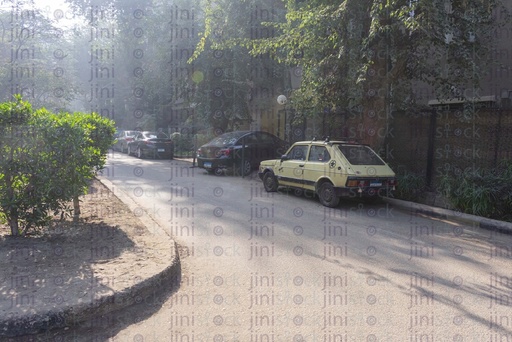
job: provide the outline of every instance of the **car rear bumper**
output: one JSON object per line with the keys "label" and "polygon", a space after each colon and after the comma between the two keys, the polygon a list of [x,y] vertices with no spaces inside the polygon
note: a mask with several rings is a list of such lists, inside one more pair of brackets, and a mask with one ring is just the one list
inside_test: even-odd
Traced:
{"label": "car rear bumper", "polygon": [[158,158],[166,158],[166,159],[170,158],[174,156],[174,152],[170,149],[168,148],[164,148],[153,147],[149,148],[141,149],[141,152],[145,155],[149,157]]}
{"label": "car rear bumper", "polygon": [[233,168],[234,161],[231,159],[211,159],[198,157],[197,162],[199,168],[203,168],[208,170],[223,169],[228,169]]}
{"label": "car rear bumper", "polygon": [[395,190],[395,186],[391,187],[349,187],[351,188],[345,187],[336,187],[335,190],[337,195],[341,197],[348,197],[352,198],[363,197],[388,197]]}

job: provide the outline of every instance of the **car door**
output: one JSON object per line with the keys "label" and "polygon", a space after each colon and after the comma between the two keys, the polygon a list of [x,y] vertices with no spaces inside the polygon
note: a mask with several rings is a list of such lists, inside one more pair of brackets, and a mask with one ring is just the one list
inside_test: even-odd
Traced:
{"label": "car door", "polygon": [[326,146],[320,145],[312,145],[310,148],[307,160],[303,168],[304,182],[304,188],[311,190],[315,190],[315,185],[317,180],[329,173],[329,163],[331,159],[331,156]]}
{"label": "car door", "polygon": [[303,188],[304,184],[304,176],[303,174],[307,156],[308,155],[309,145],[305,144],[296,144],[289,150],[286,156],[282,160],[277,168],[276,167],[275,173],[279,180],[279,183],[286,186],[291,186],[301,188]]}
{"label": "car door", "polygon": [[132,141],[131,141],[127,144],[129,148],[130,152],[130,153],[134,153],[136,151],[137,147],[137,139],[140,133],[139,133],[134,136]]}
{"label": "car door", "polygon": [[256,137],[253,132],[245,135],[239,139],[237,141],[234,145],[235,153],[234,159],[239,163],[248,159],[251,163],[251,165],[257,164],[253,161],[254,155],[257,149],[257,141]]}

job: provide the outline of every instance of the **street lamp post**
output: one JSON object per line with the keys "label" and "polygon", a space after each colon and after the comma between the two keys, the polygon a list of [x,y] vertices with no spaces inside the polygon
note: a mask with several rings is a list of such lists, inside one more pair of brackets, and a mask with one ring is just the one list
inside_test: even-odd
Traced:
{"label": "street lamp post", "polygon": [[[285,128],[284,131],[284,138],[286,138],[286,104],[288,100],[286,96],[284,95],[280,95],[277,97],[277,101],[279,105],[283,105],[284,107],[285,114],[284,123]],[[281,114],[279,109],[278,111],[278,125],[277,136],[281,139],[280,134],[281,118]],[[282,139],[285,140],[287,139]]]}

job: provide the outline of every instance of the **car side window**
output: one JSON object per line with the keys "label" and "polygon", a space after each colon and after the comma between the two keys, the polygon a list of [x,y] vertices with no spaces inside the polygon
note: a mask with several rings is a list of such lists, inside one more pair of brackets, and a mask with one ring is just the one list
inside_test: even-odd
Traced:
{"label": "car side window", "polygon": [[329,161],[331,158],[330,159],[330,154],[326,147],[324,146],[311,146],[310,152],[309,156],[308,161],[313,162],[321,162],[325,163]]}
{"label": "car side window", "polygon": [[257,135],[259,140],[264,144],[274,144],[275,142],[272,136],[263,132],[258,132]]}
{"label": "car side window", "polygon": [[289,152],[288,156],[290,160],[305,160],[307,154],[308,146],[306,145],[297,145],[292,148],[293,149]]}
{"label": "car side window", "polygon": [[248,135],[244,136],[239,139],[236,143],[237,145],[241,145],[243,144],[247,145],[251,145],[257,142],[256,138],[253,133]]}

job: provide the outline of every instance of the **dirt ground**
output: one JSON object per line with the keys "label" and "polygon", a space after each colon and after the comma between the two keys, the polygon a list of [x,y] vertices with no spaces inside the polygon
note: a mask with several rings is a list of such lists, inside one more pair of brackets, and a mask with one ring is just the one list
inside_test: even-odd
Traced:
{"label": "dirt ground", "polygon": [[65,307],[95,304],[116,291],[123,291],[141,280],[159,272],[166,268],[173,256],[172,240],[167,236],[163,237],[149,231],[140,219],[104,185],[97,180],[93,180],[88,194],[81,197],[81,216],[79,222],[73,223],[71,218],[61,221],[57,219],[38,236],[18,237],[11,237],[9,227],[0,225],[0,318],[15,315],[37,314]]}

